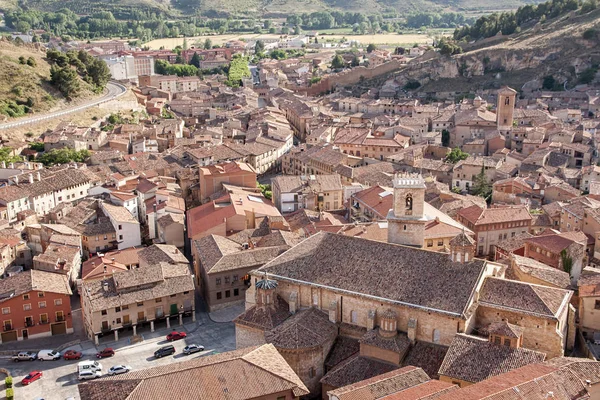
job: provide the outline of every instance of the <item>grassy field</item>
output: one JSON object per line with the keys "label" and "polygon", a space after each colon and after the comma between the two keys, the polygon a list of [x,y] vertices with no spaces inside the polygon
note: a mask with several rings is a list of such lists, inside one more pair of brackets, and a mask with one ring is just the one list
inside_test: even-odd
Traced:
{"label": "grassy field", "polygon": [[[388,34],[360,35],[343,34],[325,35],[322,37],[326,40],[338,41],[344,37],[350,40],[356,40],[365,45],[371,43],[390,46],[397,45],[411,46],[416,43],[420,44],[431,43],[433,39],[427,34],[400,34],[390,33]],[[228,41],[240,39],[243,40],[254,40],[262,38],[266,39],[279,38],[281,35],[271,34],[226,34],[222,35],[202,36],[197,37],[187,38],[188,46],[197,43],[202,45],[207,37],[211,40],[213,45],[220,45]],[[162,47],[167,49],[171,49],[183,44],[183,38],[165,38],[151,41],[144,44],[152,49],[158,49]]]}

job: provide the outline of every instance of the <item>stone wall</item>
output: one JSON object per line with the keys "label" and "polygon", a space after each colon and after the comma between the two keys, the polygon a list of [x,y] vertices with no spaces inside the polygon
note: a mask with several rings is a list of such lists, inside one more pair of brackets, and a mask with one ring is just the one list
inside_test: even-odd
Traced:
{"label": "stone wall", "polygon": [[399,354],[395,352],[388,350],[383,349],[378,347],[364,344],[360,344],[360,355],[363,356],[374,359],[382,360],[399,366],[403,358],[404,354]]}
{"label": "stone wall", "polygon": [[504,320],[512,324],[515,324],[525,328],[523,335],[523,347],[545,353],[547,359],[563,356],[564,352],[564,346],[566,339],[567,321],[568,313],[566,310],[559,326],[557,326],[557,322],[550,319],[545,319],[538,317],[501,310],[480,305],[477,309],[477,327],[483,327],[487,326],[491,323]]}
{"label": "stone wall", "polygon": [[[380,322],[380,315],[390,308],[398,314],[397,326],[399,331],[408,332],[408,319],[413,318],[417,320],[416,339],[428,342],[433,342],[434,330],[439,332],[439,344],[449,346],[457,332],[465,332],[465,321],[461,318],[426,310],[389,303],[380,302],[356,295],[340,294],[330,290],[303,285],[292,284],[279,279],[277,292],[281,297],[287,300],[292,292],[298,292],[298,308],[307,308],[313,306],[313,300],[317,301],[316,307],[327,312],[332,302],[337,302],[336,321],[363,327],[367,327],[367,315],[370,310],[376,310],[376,318],[375,325],[378,326]],[[355,321],[351,321],[354,315]]]}
{"label": "stone wall", "polygon": [[397,60],[392,60],[373,68],[357,67],[324,77],[321,81],[307,88],[303,86],[288,85],[287,88],[299,93],[309,96],[315,96],[332,90],[338,86],[347,86],[356,84],[362,79],[370,79],[396,70],[405,65],[401,62]]}

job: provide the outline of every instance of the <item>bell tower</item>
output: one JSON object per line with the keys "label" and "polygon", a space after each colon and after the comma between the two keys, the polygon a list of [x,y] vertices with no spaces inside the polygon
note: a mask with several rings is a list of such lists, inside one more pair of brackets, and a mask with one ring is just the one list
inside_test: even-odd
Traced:
{"label": "bell tower", "polygon": [[498,100],[496,113],[497,117],[497,127],[499,131],[508,131],[512,130],[513,123],[513,119],[516,97],[517,92],[513,89],[507,86],[505,86],[499,90],[497,96]]}
{"label": "bell tower", "polygon": [[425,224],[427,221],[424,215],[425,182],[420,174],[399,174],[394,177],[393,183],[394,197],[393,208],[388,213],[388,243],[400,244],[418,247],[423,247]]}

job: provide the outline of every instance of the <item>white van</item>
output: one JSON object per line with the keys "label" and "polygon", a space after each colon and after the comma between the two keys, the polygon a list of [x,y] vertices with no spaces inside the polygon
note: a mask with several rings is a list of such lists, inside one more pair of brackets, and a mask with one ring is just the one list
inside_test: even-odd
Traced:
{"label": "white van", "polygon": [[86,380],[99,378],[103,375],[100,371],[96,371],[89,369],[88,370],[84,370],[80,372],[79,373],[79,377],[78,375],[79,380]]}
{"label": "white van", "polygon": [[47,360],[57,360],[61,358],[61,356],[60,352],[53,350],[40,350],[37,356],[38,360],[44,361]]}
{"label": "white van", "polygon": [[97,361],[94,360],[90,361],[82,361],[78,363],[78,372],[80,373],[84,371],[101,371],[102,369],[102,364]]}

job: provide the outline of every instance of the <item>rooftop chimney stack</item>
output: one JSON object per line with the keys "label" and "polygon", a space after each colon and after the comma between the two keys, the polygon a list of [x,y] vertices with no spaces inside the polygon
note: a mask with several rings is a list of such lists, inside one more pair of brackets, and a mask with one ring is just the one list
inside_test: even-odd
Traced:
{"label": "rooftop chimney stack", "polygon": [[33,173],[32,175],[31,172],[28,176],[30,185],[31,184],[34,183]]}

